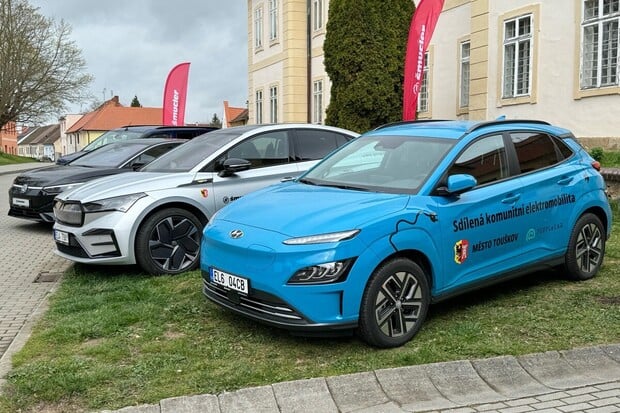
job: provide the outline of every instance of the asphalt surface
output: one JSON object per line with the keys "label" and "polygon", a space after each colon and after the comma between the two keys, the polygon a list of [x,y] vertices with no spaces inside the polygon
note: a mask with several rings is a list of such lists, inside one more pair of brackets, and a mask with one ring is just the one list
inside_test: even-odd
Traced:
{"label": "asphalt surface", "polygon": [[[445,412],[458,413],[481,412],[517,413],[528,412],[563,413],[571,412],[606,413],[620,413],[620,342],[615,344],[533,354],[518,357],[508,356],[376,370],[357,374],[292,381],[216,394],[207,394],[170,398],[151,405],[130,406],[113,412],[132,413],[329,412],[385,413],[408,412]],[[32,326],[47,308],[47,298],[61,281],[59,275],[71,265],[55,255],[50,226],[8,217],[8,188],[18,171],[46,165],[42,164],[25,164],[14,166],[0,166],[0,262],[0,389],[11,366],[10,358],[28,339]]]}

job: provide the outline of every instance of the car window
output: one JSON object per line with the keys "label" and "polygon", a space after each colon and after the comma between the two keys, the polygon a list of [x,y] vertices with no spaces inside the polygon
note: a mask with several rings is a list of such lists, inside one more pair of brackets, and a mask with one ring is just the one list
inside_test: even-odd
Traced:
{"label": "car window", "polygon": [[100,136],[88,145],[82,149],[87,152],[95,149],[110,143],[131,139],[140,138],[144,132],[138,132],[130,130],[112,130],[106,132]]}
{"label": "car window", "polygon": [[357,138],[328,157],[301,177],[300,182],[318,185],[344,187],[348,189],[366,190],[389,193],[416,193],[422,184],[433,171],[449,149],[453,144],[452,140],[421,137],[403,136],[371,136]]}
{"label": "car window", "polygon": [[150,138],[175,138],[175,136],[174,132],[170,131],[171,132],[158,132],[147,136]]}
{"label": "car window", "polygon": [[221,129],[195,138],[158,158],[142,170],[152,172],[187,172],[191,170],[217,151],[223,146],[237,138],[246,130],[232,127],[227,129]]}
{"label": "car window", "polygon": [[139,165],[143,166],[151,162],[155,159],[177,146],[178,146],[178,143],[166,143],[168,144],[159,145],[155,147],[149,149],[132,160],[123,167],[131,168],[135,165]]}
{"label": "car window", "polygon": [[89,152],[83,156],[69,163],[69,165],[74,166],[102,167],[117,168],[124,164],[129,159],[137,153],[144,149],[147,145],[139,142],[120,142],[106,145]]}
{"label": "car window", "polygon": [[238,158],[247,160],[251,163],[253,168],[285,164],[289,162],[289,144],[287,131],[275,131],[262,134],[247,140],[232,148],[224,155],[223,159]]}
{"label": "car window", "polygon": [[542,133],[520,132],[514,132],[510,134],[515,148],[521,171],[521,173],[525,173],[548,167],[555,164],[564,157],[556,146],[552,139],[549,135]]}
{"label": "car window", "polygon": [[176,137],[182,139],[190,139],[202,134],[206,133],[208,131],[202,130],[180,130],[176,132]]}
{"label": "car window", "polygon": [[509,169],[502,135],[491,135],[478,140],[473,143],[462,153],[449,170],[449,175],[460,174],[469,174],[476,178],[478,185],[482,185],[491,182],[505,178],[509,176]]}
{"label": "car window", "polygon": [[297,159],[302,161],[317,160],[321,159],[331,152],[344,144],[348,140],[342,135],[331,131],[313,130],[308,130],[300,129],[296,131],[294,138],[296,146],[296,151]]}

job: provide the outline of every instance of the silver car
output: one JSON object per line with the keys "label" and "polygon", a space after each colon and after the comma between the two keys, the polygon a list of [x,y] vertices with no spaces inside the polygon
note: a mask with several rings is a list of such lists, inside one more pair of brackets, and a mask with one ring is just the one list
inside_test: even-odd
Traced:
{"label": "silver car", "polygon": [[74,190],[61,193],[54,202],[55,219],[54,234],[58,255],[70,260],[83,263],[124,265],[137,264],[145,271],[154,274],[175,274],[196,268],[199,263],[200,243],[203,227],[217,210],[247,193],[280,181],[293,178],[308,169],[330,152],[358,136],[355,132],[327,126],[306,124],[282,124],[245,126],[217,130],[194,139],[155,160],[138,173],[124,174],[98,179]]}

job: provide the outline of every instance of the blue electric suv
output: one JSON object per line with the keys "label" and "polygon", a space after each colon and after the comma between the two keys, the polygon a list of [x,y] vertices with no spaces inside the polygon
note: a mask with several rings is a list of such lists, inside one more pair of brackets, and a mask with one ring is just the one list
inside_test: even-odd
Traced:
{"label": "blue electric suv", "polygon": [[377,128],[350,142],[297,179],[255,192],[222,209],[205,228],[200,251],[204,293],[209,300],[240,314],[265,323],[303,333],[355,329],[366,342],[377,347],[402,346],[420,330],[430,304],[467,291],[539,269],[560,268],[569,279],[585,280],[594,276],[601,266],[612,219],[604,182],[598,166],[569,131],[541,121],[523,120],[499,120],[487,122],[459,121],[402,122]]}

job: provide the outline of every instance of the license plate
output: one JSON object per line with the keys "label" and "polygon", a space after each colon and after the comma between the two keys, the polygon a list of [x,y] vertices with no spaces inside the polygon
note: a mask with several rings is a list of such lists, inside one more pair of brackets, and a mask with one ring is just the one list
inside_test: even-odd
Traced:
{"label": "license plate", "polygon": [[249,280],[245,278],[236,276],[213,268],[211,268],[210,274],[210,278],[212,282],[219,285],[224,287],[247,295],[249,292]]}
{"label": "license plate", "polygon": [[58,230],[54,230],[54,240],[57,242],[64,244],[69,245],[69,234],[66,232]]}
{"label": "license plate", "polygon": [[29,207],[29,200],[27,199],[17,198],[13,198],[12,201],[13,205],[25,207]]}

